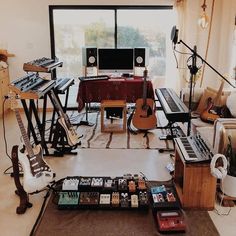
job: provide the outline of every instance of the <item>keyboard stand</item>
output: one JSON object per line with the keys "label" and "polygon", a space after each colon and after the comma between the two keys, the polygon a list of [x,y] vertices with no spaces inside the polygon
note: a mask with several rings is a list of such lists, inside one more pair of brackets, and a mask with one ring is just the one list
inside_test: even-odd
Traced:
{"label": "keyboard stand", "polygon": [[169,135],[164,135],[158,138],[161,140],[172,140],[173,144],[173,149],[171,148],[164,149],[160,149],[159,152],[170,151],[174,151],[175,149],[175,145],[174,138],[175,138],[173,130],[173,124],[175,123],[168,121],[168,124],[166,126],[160,127],[162,126],[157,126],[156,129],[169,129],[171,134]]}

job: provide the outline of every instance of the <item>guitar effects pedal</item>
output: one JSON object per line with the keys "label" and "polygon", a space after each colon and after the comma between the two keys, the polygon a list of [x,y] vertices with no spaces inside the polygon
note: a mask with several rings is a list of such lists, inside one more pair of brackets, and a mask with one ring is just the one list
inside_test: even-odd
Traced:
{"label": "guitar effects pedal", "polygon": [[138,195],[134,194],[132,195],[131,196],[131,208],[138,208],[139,204],[138,206]]}
{"label": "guitar effects pedal", "polygon": [[61,209],[70,209],[77,208],[78,206],[80,193],[78,192],[72,191],[74,192],[59,192],[58,208]]}
{"label": "guitar effects pedal", "polygon": [[100,203],[99,201],[100,206],[105,206],[106,207],[110,206],[111,199],[111,195],[109,194],[100,194]]}
{"label": "guitar effects pedal", "polygon": [[128,208],[129,206],[129,202],[128,193],[121,193],[120,196],[120,206],[123,208]]}
{"label": "guitar effects pedal", "polygon": [[62,190],[78,190],[79,180],[78,178],[67,178],[63,181]]}
{"label": "guitar effects pedal", "polygon": [[96,177],[92,178],[91,187],[103,187],[103,178],[94,178]]}
{"label": "guitar effects pedal", "polygon": [[112,197],[111,204],[112,202],[112,207],[119,207],[120,200],[119,193],[120,192],[114,192],[112,193]]}
{"label": "guitar effects pedal", "polygon": [[175,211],[173,211],[157,212],[157,216],[156,217],[158,225],[159,231],[162,232],[181,231],[186,231],[186,225],[184,221],[184,217],[181,211],[179,210]]}

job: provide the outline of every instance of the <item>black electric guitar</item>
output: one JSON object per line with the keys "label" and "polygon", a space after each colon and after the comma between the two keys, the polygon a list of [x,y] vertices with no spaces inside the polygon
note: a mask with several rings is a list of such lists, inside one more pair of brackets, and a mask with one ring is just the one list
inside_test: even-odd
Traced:
{"label": "black electric guitar", "polygon": [[71,124],[68,115],[64,112],[62,107],[58,99],[52,89],[50,92],[51,93],[51,97],[60,115],[59,116],[58,121],[61,126],[65,132],[66,134],[67,139],[69,146],[73,147],[74,146],[78,143],[78,136],[75,129],[74,128]]}
{"label": "black electric guitar", "polygon": [[15,112],[16,117],[23,139],[25,147],[23,151],[19,151],[18,153],[14,153],[14,155],[18,156],[19,162],[21,163],[23,170],[24,174],[23,179],[23,185],[24,189],[27,193],[31,193],[42,190],[44,188],[54,179],[55,175],[52,170],[50,166],[47,164],[43,158],[43,151],[41,145],[39,144],[33,148],[31,145],[30,141],[21,118],[19,110],[15,107],[15,104],[13,107],[14,101],[15,103],[14,98],[11,98],[11,106],[12,108]]}
{"label": "black electric guitar", "polygon": [[143,91],[143,98],[140,98],[136,100],[136,107],[134,115],[132,121],[134,127],[140,130],[147,130],[156,128],[157,120],[155,113],[155,104],[153,100],[154,99],[147,98],[147,71],[145,68],[144,72]]}

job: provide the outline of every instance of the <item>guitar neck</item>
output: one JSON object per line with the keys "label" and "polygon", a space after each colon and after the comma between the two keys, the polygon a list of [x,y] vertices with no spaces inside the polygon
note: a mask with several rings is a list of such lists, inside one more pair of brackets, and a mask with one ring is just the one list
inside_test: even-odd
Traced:
{"label": "guitar neck", "polygon": [[144,70],[144,74],[143,79],[144,77],[143,84],[143,105],[146,106],[147,102],[147,80],[146,82],[147,78],[147,73],[148,73],[147,69]]}
{"label": "guitar neck", "polygon": [[217,106],[221,106],[221,97],[224,85],[224,81],[222,80],[219,90],[218,89],[217,94],[214,100],[214,105]]}
{"label": "guitar neck", "polygon": [[63,109],[59,101],[58,100],[58,99],[52,89],[51,92],[52,98],[54,102],[54,103],[60,114],[67,122],[67,118],[66,114],[65,114]]}
{"label": "guitar neck", "polygon": [[22,120],[18,109],[15,109],[15,113],[18,124],[23,138],[25,146],[26,146],[26,151],[27,149],[28,154],[30,157],[34,156],[34,154],[30,141],[25,128]]}

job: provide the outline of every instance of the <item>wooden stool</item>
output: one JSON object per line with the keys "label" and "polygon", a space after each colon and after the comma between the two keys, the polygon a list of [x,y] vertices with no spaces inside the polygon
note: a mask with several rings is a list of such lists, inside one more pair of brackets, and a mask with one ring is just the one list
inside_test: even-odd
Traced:
{"label": "wooden stool", "polygon": [[[101,103],[101,132],[126,132],[126,101],[124,100],[103,100]],[[110,124],[105,124],[104,121],[104,112],[105,108],[122,108],[123,120],[124,121],[120,124],[116,124],[111,122]]]}

